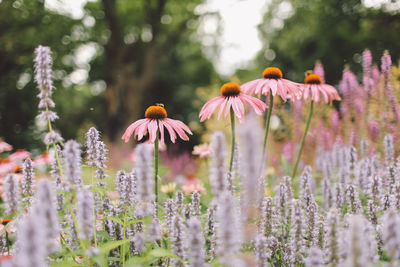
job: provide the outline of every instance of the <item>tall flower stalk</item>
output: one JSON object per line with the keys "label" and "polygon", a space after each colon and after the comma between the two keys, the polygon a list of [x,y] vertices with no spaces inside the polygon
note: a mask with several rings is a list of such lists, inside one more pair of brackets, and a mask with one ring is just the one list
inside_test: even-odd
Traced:
{"label": "tall flower stalk", "polygon": [[289,98],[295,100],[301,96],[301,88],[300,84],[295,83],[286,79],[283,79],[282,71],[278,68],[274,67],[269,67],[264,70],[262,74],[263,78],[250,81],[242,85],[244,92],[250,94],[257,94],[259,98],[263,95],[269,96],[269,101],[268,112],[264,122],[265,130],[264,142],[262,158],[264,163],[269,130],[270,126],[270,122],[273,106],[274,96],[278,94],[285,101]]}
{"label": "tall flower stalk", "polygon": [[324,100],[327,104],[328,102],[332,103],[333,100],[339,100],[341,99],[337,92],[336,88],[328,84],[324,84],[322,79],[319,75],[312,73],[308,73],[304,81],[304,86],[303,84],[302,89],[303,97],[306,101],[309,97],[311,100],[310,109],[305,128],[301,141],[300,146],[293,169],[292,174],[293,179],[296,174],[299,162],[304,146],[305,141],[309,128],[311,120],[313,114],[314,102],[319,102],[319,100]]}
{"label": "tall flower stalk", "polygon": [[61,176],[63,177],[63,174],[61,166],[60,159],[56,146],[58,143],[62,144],[63,139],[58,132],[53,130],[52,124],[58,117],[56,113],[49,108],[55,108],[55,104],[51,98],[54,88],[52,80],[52,62],[51,51],[49,47],[39,45],[35,50],[35,57],[34,61],[35,65],[35,80],[37,84],[40,91],[38,95],[40,99],[39,106],[38,106],[41,111],[38,117],[43,120],[47,122],[49,132],[45,136],[44,141],[48,149],[51,144],[55,152],[55,154],[60,171]]}

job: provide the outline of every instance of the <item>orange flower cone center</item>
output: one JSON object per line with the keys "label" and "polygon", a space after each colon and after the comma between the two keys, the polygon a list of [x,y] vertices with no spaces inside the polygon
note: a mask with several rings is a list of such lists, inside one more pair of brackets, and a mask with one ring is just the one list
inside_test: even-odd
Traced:
{"label": "orange flower cone center", "polygon": [[322,80],[320,76],[316,74],[312,73],[308,75],[307,75],[304,81],[306,85],[307,84],[321,84],[322,82]]}
{"label": "orange flower cone center", "polygon": [[281,79],[283,76],[282,72],[279,68],[273,67],[267,67],[263,72],[263,78],[268,79]]}
{"label": "orange flower cone center", "polygon": [[227,97],[232,96],[236,96],[240,94],[241,92],[240,86],[237,84],[232,82],[224,84],[221,88],[221,95]]}
{"label": "orange flower cone center", "polygon": [[151,119],[166,119],[167,117],[167,113],[163,106],[151,106],[147,108],[145,112],[145,117]]}

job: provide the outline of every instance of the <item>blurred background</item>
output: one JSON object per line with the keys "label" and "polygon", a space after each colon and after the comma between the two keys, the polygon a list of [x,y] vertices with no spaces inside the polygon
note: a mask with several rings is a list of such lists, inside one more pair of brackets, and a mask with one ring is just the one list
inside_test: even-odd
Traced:
{"label": "blurred background", "polygon": [[205,125],[199,123],[198,113],[202,105],[213,96],[218,95],[221,83],[232,80],[241,83],[260,77],[264,67],[275,66],[282,68],[285,77],[298,82],[303,81],[305,71],[313,68],[318,60],[325,66],[326,82],[336,85],[341,78],[343,68],[347,65],[357,74],[361,74],[361,54],[365,48],[371,49],[376,64],[384,50],[388,49],[396,65],[400,55],[400,1],[380,0],[287,0],[283,1],[269,0],[48,0],[0,0],[0,137],[17,148],[36,149],[43,151],[42,135],[47,128],[36,120],[38,100],[36,96],[38,91],[33,80],[33,51],[39,45],[50,46],[52,50],[55,89],[54,98],[60,119],[54,124],[66,140],[73,138],[83,141],[84,134],[91,126],[95,126],[103,133],[103,137],[108,143],[121,144],[120,137],[127,126],[137,119],[143,117],[146,107],[155,103],[164,103],[169,117],[181,120],[193,129],[194,135],[189,142],[178,143],[179,149],[191,149],[194,145],[206,140]]}

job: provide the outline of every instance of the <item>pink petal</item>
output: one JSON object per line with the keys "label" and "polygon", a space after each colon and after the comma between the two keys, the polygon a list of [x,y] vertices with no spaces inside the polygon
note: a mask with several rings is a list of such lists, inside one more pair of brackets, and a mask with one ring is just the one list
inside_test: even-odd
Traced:
{"label": "pink petal", "polygon": [[218,120],[219,120],[221,116],[225,106],[228,100],[228,98],[225,98],[221,105],[220,106],[218,114]]}
{"label": "pink petal", "polygon": [[150,143],[154,143],[156,138],[158,127],[158,125],[157,120],[150,120],[148,127],[149,135],[149,141]]}
{"label": "pink petal", "polygon": [[145,119],[140,119],[130,125],[126,130],[121,139],[122,139],[126,142],[128,142],[131,136],[136,129],[147,120]]}
{"label": "pink petal", "polygon": [[224,101],[224,97],[220,96],[218,97],[216,97],[207,102],[202,108],[199,115],[201,123],[203,120],[210,118],[212,114],[220,104]]}
{"label": "pink petal", "polygon": [[151,120],[149,119],[144,119],[147,120],[136,129],[135,133],[137,137],[137,140],[141,140],[145,134],[146,134],[148,130],[148,126]]}
{"label": "pink petal", "polygon": [[173,129],[170,125],[163,120],[160,120],[159,123],[160,123],[164,126],[165,126],[169,133],[171,142],[174,143],[175,143],[176,137],[175,131]]}
{"label": "pink petal", "polygon": [[268,106],[262,101],[254,97],[249,96],[244,94],[240,95],[241,99],[252,107],[256,113],[260,115]]}
{"label": "pink petal", "polygon": [[255,89],[259,83],[263,81],[263,79],[255,79],[257,80],[250,81],[240,86],[242,91],[248,94],[253,94],[255,93]]}
{"label": "pink petal", "polygon": [[180,138],[186,141],[189,140],[188,136],[186,135],[184,131],[175,120],[169,119],[167,118],[165,121],[165,123],[167,123],[176,131]]}

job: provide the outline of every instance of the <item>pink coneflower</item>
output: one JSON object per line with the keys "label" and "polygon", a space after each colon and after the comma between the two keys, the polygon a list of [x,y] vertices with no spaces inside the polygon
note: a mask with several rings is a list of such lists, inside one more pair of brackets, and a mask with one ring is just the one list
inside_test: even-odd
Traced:
{"label": "pink coneflower", "polygon": [[224,116],[226,117],[230,112],[231,122],[232,138],[231,147],[230,170],[232,172],[233,163],[233,159],[235,143],[235,120],[234,115],[236,115],[241,123],[244,118],[244,107],[243,102],[250,105],[254,109],[255,113],[261,115],[263,111],[267,108],[266,104],[260,100],[256,98],[242,93],[241,88],[238,84],[230,82],[223,85],[220,90],[221,92],[221,96],[216,97],[207,102],[202,108],[199,115],[201,122],[205,120],[210,118],[211,116],[216,110],[219,106],[218,120],[225,108]]}
{"label": "pink coneflower", "polygon": [[289,98],[294,100],[298,99],[301,95],[302,90],[301,85],[291,81],[284,79],[282,72],[279,68],[273,67],[267,67],[263,72],[263,78],[254,80],[246,83],[242,86],[244,92],[251,94],[257,94],[260,98],[262,94],[269,96],[269,106],[268,113],[265,119],[265,125],[266,127],[264,139],[263,156],[263,164],[265,159],[265,154],[269,130],[270,120],[272,112],[273,104],[273,98],[277,93],[285,102]]}
{"label": "pink coneflower", "polygon": [[182,190],[184,191],[186,195],[189,195],[194,192],[199,192],[203,194],[206,194],[206,190],[202,183],[196,178],[191,176],[188,176],[188,178],[184,183],[182,186]]}
{"label": "pink coneflower", "polygon": [[269,95],[270,91],[274,97],[277,93],[285,102],[289,98],[293,98],[295,99],[301,97],[301,88],[300,84],[293,82],[283,78],[282,72],[279,68],[273,67],[267,67],[263,72],[263,78],[254,80],[246,83],[242,85],[242,89],[245,93],[252,94],[256,94],[260,97],[262,94]]}
{"label": "pink coneflower", "polygon": [[310,98],[311,100],[310,108],[307,120],[301,141],[300,146],[292,173],[292,178],[295,177],[298,165],[308,131],[313,113],[314,101],[317,102],[323,97],[326,103],[330,102],[331,104],[333,100],[341,100],[341,99],[337,92],[335,87],[322,83],[322,78],[318,74],[312,73],[306,73],[306,77],[304,81],[303,90],[303,98],[306,99]]}
{"label": "pink coneflower", "polygon": [[[145,112],[145,119],[141,119],[135,122],[128,127],[125,132],[122,138],[125,142],[128,142],[132,134],[140,141],[146,133],[149,132],[149,143],[154,144],[154,177],[155,181],[154,188],[156,198],[155,199],[156,205],[158,201],[158,175],[159,147],[159,143],[164,144],[164,126],[169,133],[171,141],[174,143],[176,139],[176,132],[180,138],[186,141],[189,139],[186,133],[191,135],[192,133],[188,127],[184,123],[180,121],[167,118],[167,112],[162,104],[157,104],[157,105],[148,107]],[[158,212],[158,209],[155,210]]]}
{"label": "pink coneflower", "polygon": [[53,157],[52,157],[46,152],[44,152],[44,153],[33,160],[33,164],[35,168],[36,167],[42,166],[47,164],[51,164],[53,161]]}
{"label": "pink coneflower", "polygon": [[306,99],[310,98],[316,102],[317,102],[323,97],[325,101],[326,102],[330,102],[330,103],[334,100],[341,100],[341,99],[337,92],[336,88],[332,86],[327,84],[323,84],[320,76],[316,74],[312,73],[307,75],[304,82],[305,83],[303,87],[304,91],[303,94],[304,99]]}
{"label": "pink coneflower", "polygon": [[199,144],[201,145],[194,146],[192,154],[194,155],[198,155],[200,158],[204,158],[208,157],[211,151],[209,144]]}
{"label": "pink coneflower", "polygon": [[254,97],[243,94],[241,88],[238,84],[230,82],[225,84],[221,88],[221,96],[216,97],[207,102],[202,108],[199,115],[201,123],[205,120],[210,118],[211,116],[216,110],[219,106],[218,120],[225,109],[224,116],[226,117],[231,109],[231,108],[240,121],[243,121],[244,117],[244,107],[243,102],[250,105],[259,116],[268,106],[260,100]]}
{"label": "pink coneflower", "polygon": [[149,142],[153,144],[156,139],[158,130],[160,133],[160,143],[164,143],[164,126],[169,133],[171,142],[175,143],[176,137],[176,132],[180,138],[186,141],[189,139],[186,133],[191,135],[192,133],[186,125],[180,121],[167,118],[167,113],[165,109],[162,105],[149,106],[145,112],[145,119],[138,120],[130,125],[126,130],[122,138],[127,143],[133,133],[137,140],[141,140],[148,131],[149,135]]}
{"label": "pink coneflower", "polygon": [[27,151],[23,149],[17,149],[16,152],[12,153],[9,157],[10,160],[13,161],[20,161],[24,160],[29,157],[30,157],[30,152]]}
{"label": "pink coneflower", "polygon": [[0,153],[6,151],[10,151],[12,150],[12,146],[9,144],[5,142],[0,139]]}
{"label": "pink coneflower", "polygon": [[328,103],[328,102],[332,103],[333,100],[341,100],[341,99],[337,92],[336,88],[330,85],[322,83],[322,78],[318,75],[313,73],[309,73],[306,77],[304,81],[303,90],[303,98],[306,99],[310,98],[311,99],[316,102],[320,102],[318,101],[323,97],[325,102]]}

